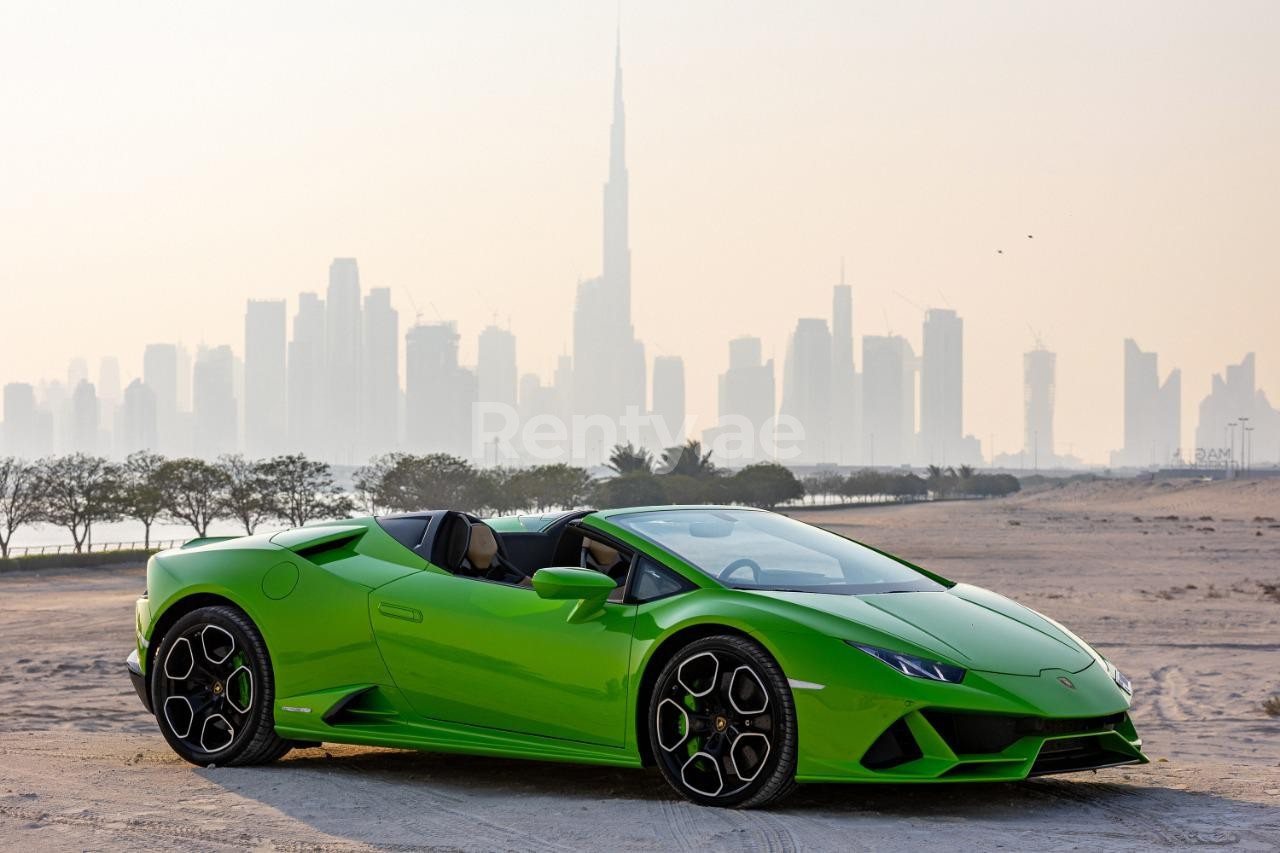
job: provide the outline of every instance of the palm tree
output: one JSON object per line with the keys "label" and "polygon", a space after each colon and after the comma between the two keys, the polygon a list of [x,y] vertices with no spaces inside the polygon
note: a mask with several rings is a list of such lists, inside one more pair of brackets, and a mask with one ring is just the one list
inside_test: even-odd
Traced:
{"label": "palm tree", "polygon": [[707,451],[704,455],[699,441],[690,438],[683,446],[668,448],[665,455],[665,461],[666,473],[696,477],[706,477],[718,475],[718,469],[711,461],[712,451]]}
{"label": "palm tree", "polygon": [[652,473],[653,457],[649,451],[642,448],[635,447],[628,441],[624,444],[615,445],[609,457],[608,467],[621,475],[636,473]]}

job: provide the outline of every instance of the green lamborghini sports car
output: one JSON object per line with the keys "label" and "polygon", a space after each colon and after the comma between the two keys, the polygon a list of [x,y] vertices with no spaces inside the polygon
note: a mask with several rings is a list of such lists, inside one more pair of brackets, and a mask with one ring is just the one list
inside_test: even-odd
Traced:
{"label": "green lamborghini sports car", "polygon": [[127,660],[134,686],[174,751],[193,764],[245,765],[272,761],[297,746],[334,742],[659,769],[675,790],[698,804],[745,807],[772,803],[803,782],[947,782],[1007,780],[1147,761],[1129,715],[1131,684],[1111,663],[1058,623],[997,594],[948,580],[870,547],[769,511],[690,505],[482,519],[446,510],[323,523],[269,535],[199,540],[152,557],[146,591],[136,604],[137,647]]}

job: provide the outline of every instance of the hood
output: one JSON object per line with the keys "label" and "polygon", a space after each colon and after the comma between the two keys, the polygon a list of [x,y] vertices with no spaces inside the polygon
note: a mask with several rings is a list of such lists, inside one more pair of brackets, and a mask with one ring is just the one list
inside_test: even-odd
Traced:
{"label": "hood", "polygon": [[1093,655],[1057,626],[1035,612],[997,594],[960,583],[947,591],[874,594],[861,596],[768,592],[769,596],[836,616],[893,636],[971,670],[1013,675],[1036,676],[1043,670],[1053,668],[1075,673],[1093,663]]}

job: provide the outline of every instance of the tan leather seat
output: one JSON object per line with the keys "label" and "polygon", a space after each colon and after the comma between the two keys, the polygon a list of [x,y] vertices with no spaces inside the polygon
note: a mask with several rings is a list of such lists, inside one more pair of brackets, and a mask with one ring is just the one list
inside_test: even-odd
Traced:
{"label": "tan leather seat", "polygon": [[492,528],[481,522],[470,524],[470,535],[466,557],[474,571],[486,571],[490,569],[498,552],[498,543]]}
{"label": "tan leather seat", "polygon": [[583,545],[592,559],[601,570],[606,570],[613,566],[618,560],[620,555],[618,550],[604,543],[584,536]]}

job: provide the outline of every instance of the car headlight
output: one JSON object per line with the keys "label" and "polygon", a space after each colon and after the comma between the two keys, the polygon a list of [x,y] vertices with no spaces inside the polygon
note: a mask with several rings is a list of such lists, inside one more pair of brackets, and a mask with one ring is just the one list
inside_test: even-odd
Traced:
{"label": "car headlight", "polygon": [[850,641],[845,641],[850,645],[868,654],[907,676],[952,683],[961,683],[967,671],[963,668],[936,661],[876,647],[861,644]]}
{"label": "car headlight", "polygon": [[1105,670],[1119,688],[1128,695],[1132,696],[1132,686],[1130,680],[1109,661],[1104,658],[1102,660]]}

